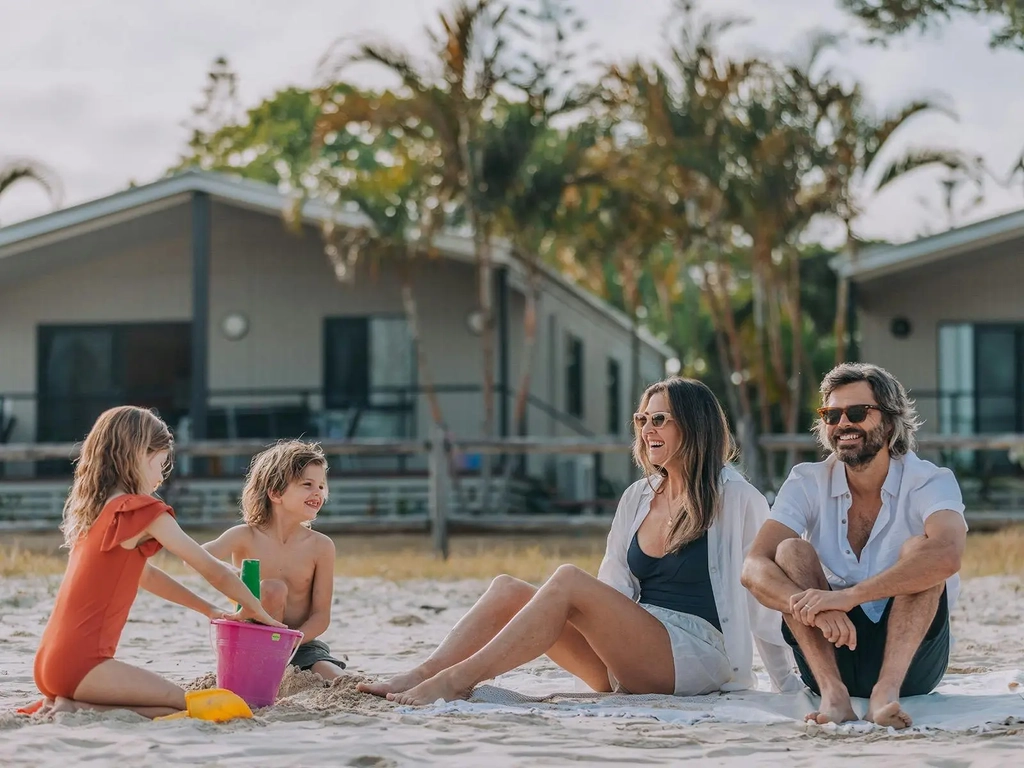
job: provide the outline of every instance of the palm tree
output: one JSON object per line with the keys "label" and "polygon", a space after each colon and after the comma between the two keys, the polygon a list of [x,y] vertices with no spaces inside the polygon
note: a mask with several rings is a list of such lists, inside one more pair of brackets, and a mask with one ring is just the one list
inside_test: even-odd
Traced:
{"label": "palm tree", "polygon": [[[483,366],[482,387],[485,437],[494,433],[494,377],[493,239],[510,219],[508,204],[515,196],[526,197],[538,194],[530,179],[534,153],[556,117],[580,108],[586,97],[559,82],[572,58],[563,48],[566,27],[579,30],[579,22],[558,2],[544,1],[536,12],[520,5],[513,21],[509,4],[495,0],[461,0],[440,16],[439,31],[428,30],[434,54],[429,62],[418,62],[408,53],[386,45],[362,44],[352,53],[344,53],[331,66],[335,72],[354,63],[377,63],[400,79],[402,100],[391,104],[341,106],[323,115],[325,127],[337,131],[356,120],[382,126],[401,120],[408,135],[432,146],[434,162],[431,177],[435,196],[458,207],[451,219],[464,221],[472,232],[477,270]],[[551,30],[557,44],[538,55],[528,52],[539,30]],[[486,503],[491,465],[485,459],[482,470],[483,499]],[[526,43],[525,50],[512,50],[516,39]]]}
{"label": "palm tree", "polygon": [[[855,90],[850,96],[846,108],[835,123],[837,127],[835,141],[837,162],[834,170],[842,193],[835,212],[843,223],[847,234],[846,254],[851,264],[857,260],[861,239],[855,231],[855,223],[867,203],[908,175],[918,170],[943,168],[950,172],[954,180],[980,185],[982,169],[981,161],[970,157],[958,150],[935,148],[914,148],[897,154],[887,153],[891,137],[916,116],[931,113],[941,113],[955,119],[955,115],[945,106],[930,100],[914,100],[902,106],[890,114],[879,116],[868,109],[859,91]],[[848,346],[851,342],[847,330],[850,282],[845,272],[839,276],[834,327],[836,343],[836,364],[846,361]]]}
{"label": "palm tree", "polygon": [[[764,77],[765,66],[759,60],[728,61],[717,54],[717,39],[735,24],[731,21],[696,23],[686,3],[682,3],[678,42],[670,51],[668,67],[640,62],[612,70],[607,80],[610,102],[643,132],[641,173],[648,182],[646,197],[660,197],[675,212],[670,229],[678,259],[684,267],[695,268],[713,324],[731,412],[736,422],[748,472],[757,476],[751,383],[761,389],[760,407],[763,427],[770,422],[768,401],[763,395],[768,383],[761,343],[749,344],[741,333],[733,302],[737,274],[746,271],[728,257],[737,253],[734,230],[749,210],[741,185],[749,179],[751,132],[745,124],[745,94]],[[753,365],[753,383],[746,375]]]}
{"label": "palm tree", "polygon": [[[508,6],[493,0],[457,0],[449,11],[440,13],[438,31],[427,29],[434,57],[426,62],[419,62],[411,54],[384,43],[360,43],[352,53],[346,40],[325,58],[324,66],[336,81],[338,73],[354,64],[376,63],[393,73],[400,82],[403,96],[397,112],[382,105],[362,117],[380,127],[400,116],[417,137],[431,141],[437,160],[437,173],[431,179],[437,199],[458,200],[472,231],[478,280],[478,304],[482,319],[481,342],[482,359],[483,435],[492,436],[494,429],[494,334],[492,237],[495,231],[495,212],[485,207],[482,159],[479,148],[488,110],[496,106],[500,84],[510,82],[504,54],[508,44],[507,27]],[[323,122],[330,130],[341,131],[353,120],[348,109],[323,112]],[[483,461],[484,488],[488,487],[489,461]]]}
{"label": "palm tree", "polygon": [[[425,257],[431,252],[433,240],[443,221],[440,202],[433,195],[430,178],[435,169],[429,147],[408,137],[403,124],[397,121],[381,131],[373,127],[356,133],[355,139],[364,146],[373,149],[374,161],[351,163],[343,167],[321,160],[332,155],[329,125],[319,124],[314,128],[310,163],[305,172],[313,177],[317,196],[353,207],[368,219],[368,227],[339,229],[329,222],[324,225],[325,249],[339,280],[347,283],[353,279],[360,260],[364,258],[388,259],[398,266],[402,289],[402,301],[415,352],[419,377],[430,406],[434,425],[443,426],[444,420],[420,332],[419,315],[413,287],[412,274],[417,257]],[[334,98],[333,102],[364,103],[396,100],[392,93],[377,97],[331,86],[320,98]]]}

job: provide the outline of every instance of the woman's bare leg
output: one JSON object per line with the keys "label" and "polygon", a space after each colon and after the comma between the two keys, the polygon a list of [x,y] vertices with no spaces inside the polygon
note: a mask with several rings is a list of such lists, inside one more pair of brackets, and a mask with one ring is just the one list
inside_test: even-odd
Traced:
{"label": "woman's bare leg", "polygon": [[73,700],[57,699],[53,711],[65,711],[81,709],[127,709],[151,718],[186,710],[185,692],[181,687],[154,673],[109,658],[92,669],[77,687]]}
{"label": "woman's bare leg", "polygon": [[405,692],[388,694],[388,699],[405,704],[426,704],[440,699],[451,700],[468,696],[476,684],[513,669],[547,652],[557,641],[570,621],[592,649],[627,690],[637,693],[674,693],[675,668],[669,636],[663,625],[640,606],[614,589],[574,566],[562,565],[553,576],[495,637],[475,653]]}
{"label": "woman's bare leg", "polygon": [[[507,575],[500,575],[494,579],[486,592],[449,633],[435,651],[420,665],[385,682],[359,685],[358,690],[380,696],[406,691],[442,671],[470,657],[493,639],[539,591],[533,585]],[[567,624],[547,654],[556,664],[582,679],[596,691],[610,690],[606,666],[575,627]]]}

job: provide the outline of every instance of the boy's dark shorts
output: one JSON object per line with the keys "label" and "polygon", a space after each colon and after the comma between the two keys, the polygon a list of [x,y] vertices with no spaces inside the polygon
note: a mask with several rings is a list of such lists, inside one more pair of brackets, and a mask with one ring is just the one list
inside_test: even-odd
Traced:
{"label": "boy's dark shorts", "polygon": [[303,671],[308,670],[318,662],[323,661],[333,663],[342,669],[346,669],[346,664],[342,661],[332,657],[329,646],[321,640],[315,639],[299,646],[291,662],[292,666],[297,666]]}
{"label": "boy's dark shorts", "polygon": [[[869,698],[873,687],[879,676],[884,656],[888,620],[893,602],[890,598],[878,623],[872,622],[859,605],[847,613],[857,632],[857,647],[852,652],[848,647],[835,648],[836,662],[843,682],[852,697]],[[928,694],[941,682],[948,665],[950,646],[949,612],[947,592],[944,588],[933,620],[914,656],[900,690],[900,697]],[[814,693],[820,695],[820,690],[803,654],[784,619],[781,631],[787,643],[792,647],[801,678]]]}

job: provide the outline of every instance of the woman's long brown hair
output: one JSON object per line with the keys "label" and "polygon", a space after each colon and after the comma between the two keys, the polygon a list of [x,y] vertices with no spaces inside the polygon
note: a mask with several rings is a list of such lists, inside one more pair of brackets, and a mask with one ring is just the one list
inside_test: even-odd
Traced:
{"label": "woman's long brown hair", "polygon": [[149,453],[173,449],[173,440],[167,425],[149,410],[133,406],[120,406],[106,411],[100,415],[84,441],[75,469],[73,485],[64,506],[62,528],[66,546],[70,548],[87,533],[98,517],[107,499],[118,489],[130,494],[148,493],[150,489],[143,489],[140,462],[143,452]]}
{"label": "woman's long brown hair", "polygon": [[[641,398],[639,410],[643,411],[654,394],[663,393],[667,396],[672,416],[681,433],[680,448],[669,460],[677,465],[683,481],[683,495],[668,536],[667,552],[676,552],[684,545],[699,538],[711,527],[719,510],[721,498],[721,474],[724,467],[734,456],[735,450],[725,413],[712,391],[700,381],[676,377],[650,385]],[[668,476],[665,467],[653,465],[650,461],[639,429],[634,425],[633,457],[637,465],[643,469],[648,479],[655,475]],[[662,483],[656,493],[663,492],[667,485]]]}

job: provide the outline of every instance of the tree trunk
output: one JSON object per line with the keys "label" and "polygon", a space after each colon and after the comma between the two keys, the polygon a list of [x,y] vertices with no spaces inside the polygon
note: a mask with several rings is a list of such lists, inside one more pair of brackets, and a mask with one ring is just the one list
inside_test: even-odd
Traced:
{"label": "tree trunk", "polygon": [[729,357],[727,341],[724,333],[716,320],[714,324],[714,335],[721,374],[725,384],[725,390],[728,408],[733,417],[736,428],[737,441],[739,444],[739,426],[740,420],[744,415],[741,411],[737,389],[737,385],[731,381],[731,370],[729,362]]}
{"label": "tree trunk", "polygon": [[631,258],[622,259],[621,272],[623,283],[623,295],[625,307],[630,319],[631,348],[630,353],[630,377],[631,397],[633,406],[637,407],[644,388],[641,382],[640,365],[640,353],[639,324],[637,314],[639,301],[638,296],[638,280],[635,263]]}
{"label": "tree trunk", "polygon": [[[790,388],[789,396],[790,408],[786,416],[785,432],[793,435],[798,429],[801,406],[802,378],[802,366],[804,359],[802,327],[802,312],[799,252],[794,248],[790,257],[790,268],[787,305],[791,329],[791,368],[789,384]],[[785,468],[786,473],[796,464],[796,449],[791,447],[787,450]]]}
{"label": "tree trunk", "polygon": [[[749,479],[755,486],[760,487],[761,477],[758,445],[752,404],[747,383],[742,378],[739,382],[733,381],[733,374],[743,374],[744,366],[742,346],[726,287],[722,284],[720,297],[705,275],[704,288],[716,334],[716,339],[726,384],[736,401],[735,419],[737,438],[740,446],[742,461]],[[724,277],[718,278],[727,285],[728,277],[727,270]]]}
{"label": "tree trunk", "polygon": [[[532,262],[528,268],[528,278],[529,282],[524,310],[524,340],[521,378],[517,388],[513,416],[516,434],[523,434],[525,430],[525,419],[532,373],[533,357],[537,332],[537,307],[540,290],[539,276]],[[500,488],[502,496],[498,511],[506,513],[510,506],[510,490],[513,462],[507,459]]]}
{"label": "tree trunk", "polygon": [[769,320],[767,331],[774,388],[779,392],[779,400],[784,420],[788,418],[790,407],[790,378],[784,358],[782,335],[782,305],[786,291],[785,285],[778,285],[768,292],[766,301],[769,312]]}
{"label": "tree trunk", "polygon": [[[850,278],[840,273],[837,284],[837,291],[836,312],[834,322],[834,334],[836,346],[835,366],[847,361],[848,341],[847,336],[849,332],[848,323],[850,287]],[[858,254],[856,242],[852,236],[848,234],[846,250],[848,258],[848,262],[851,266],[856,262]],[[849,221],[846,228],[849,234]]]}
{"label": "tree trunk", "polygon": [[846,342],[849,293],[849,281],[846,276],[840,275],[837,285],[837,293],[836,312],[834,322],[834,336],[836,343],[835,365],[838,365],[846,361],[847,346]]}
{"label": "tree trunk", "polygon": [[434,425],[444,427],[444,419],[439,399],[430,372],[427,356],[422,343],[418,314],[418,309],[413,290],[410,273],[411,267],[407,265],[402,274],[401,293],[403,307],[415,351],[418,376],[431,411],[431,417]]}
{"label": "tree trunk", "polygon": [[[493,270],[491,244],[488,231],[484,231],[474,237],[477,250],[478,264],[478,275],[479,305],[482,318],[481,339],[482,373],[481,389],[483,413],[482,432],[485,438],[494,438],[494,356]],[[481,454],[480,494],[479,499],[481,513],[486,511],[491,496],[491,474],[492,470],[491,455]]]}
{"label": "tree trunk", "polygon": [[[403,307],[415,351],[418,377],[430,408],[432,421],[435,427],[446,430],[441,404],[430,372],[429,361],[421,338],[418,308],[414,292],[411,273],[412,267],[411,261],[416,250],[411,242],[407,247],[407,262],[401,272],[401,295]],[[465,502],[454,461],[454,456],[449,452],[448,470],[452,486],[455,490],[460,509],[465,509]]]}
{"label": "tree trunk", "polygon": [[[466,103],[458,110],[459,120],[458,150],[463,166],[464,200],[468,219],[472,227],[478,284],[478,305],[482,318],[481,331],[482,375],[481,385],[483,416],[482,431],[484,438],[494,437],[494,360],[493,273],[491,231],[477,204],[481,174],[479,149],[475,156],[472,148],[474,141],[471,128],[479,121],[480,114],[474,114],[472,119]],[[491,486],[491,457],[487,454],[480,454],[480,488],[479,499],[480,511],[484,512],[489,501]]]}
{"label": "tree trunk", "polygon": [[768,376],[765,351],[765,279],[763,265],[759,252],[764,248],[755,246],[752,275],[755,334],[753,361],[755,384],[758,391],[758,404],[762,433],[771,432],[771,414],[768,393]]}

